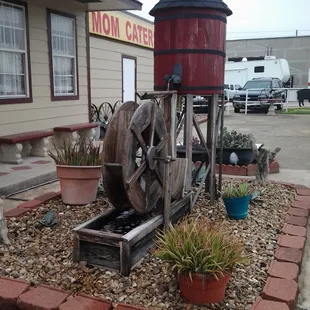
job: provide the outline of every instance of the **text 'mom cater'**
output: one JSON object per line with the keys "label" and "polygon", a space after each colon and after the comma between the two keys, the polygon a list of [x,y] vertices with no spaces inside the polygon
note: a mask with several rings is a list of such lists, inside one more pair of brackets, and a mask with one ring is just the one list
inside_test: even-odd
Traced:
{"label": "text 'mom cater'", "polygon": [[90,33],[108,37],[114,39],[119,40],[138,45],[150,48],[154,48],[154,31],[152,23],[148,23],[121,12],[91,12],[89,20],[90,22]]}

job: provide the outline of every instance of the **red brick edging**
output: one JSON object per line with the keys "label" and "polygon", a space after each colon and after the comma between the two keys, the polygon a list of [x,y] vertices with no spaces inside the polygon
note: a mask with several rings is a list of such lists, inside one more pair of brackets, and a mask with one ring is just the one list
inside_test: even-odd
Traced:
{"label": "red brick edging", "polygon": [[[295,189],[295,199],[290,208],[280,235],[277,241],[277,246],[274,259],[270,265],[268,271],[268,277],[265,284],[262,295],[258,298],[250,310],[295,310],[298,294],[298,281],[305,244],[307,232],[307,223],[309,215],[310,205],[310,189],[302,185],[295,185],[290,183],[278,182],[272,182],[279,184]],[[39,310],[77,310],[89,309],[96,310],[148,310],[141,307],[123,304],[119,304],[114,309],[112,303],[105,300],[95,298],[82,294],[74,297],[69,295],[69,293],[59,289],[48,286],[42,285],[32,288],[24,281],[0,277],[0,309]],[[53,192],[34,198],[34,200],[21,203],[18,207],[5,213],[6,217],[17,217],[33,209],[37,208],[42,204],[54,198],[60,196],[60,192]]]}
{"label": "red brick edging", "polygon": [[[227,165],[223,164],[222,167],[222,173],[226,175],[250,176],[255,176],[256,164],[250,164],[246,166],[231,165]],[[279,173],[280,169],[280,167],[278,161],[274,160],[273,162],[269,164],[269,174]],[[216,173],[219,173],[219,164],[216,164]]]}
{"label": "red brick edging", "polygon": [[279,182],[273,182],[288,186],[296,190],[295,200],[288,212],[281,234],[278,238],[277,243],[277,247],[274,260],[271,263],[268,270],[268,277],[261,296],[256,301],[250,310],[295,310],[299,291],[298,286],[298,278],[300,271],[307,233],[307,224],[309,216],[310,204],[310,189],[305,186]]}

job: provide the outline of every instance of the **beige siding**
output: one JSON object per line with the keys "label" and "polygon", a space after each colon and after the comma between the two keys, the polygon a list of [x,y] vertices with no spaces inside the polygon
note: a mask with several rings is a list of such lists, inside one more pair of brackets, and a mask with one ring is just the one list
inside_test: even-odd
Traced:
{"label": "beige siding", "polygon": [[152,90],[153,88],[153,72],[154,68],[153,63],[153,50],[139,47],[134,45],[124,44],[124,43],[103,38],[104,37],[90,36],[90,57],[91,79],[91,93],[92,103],[99,105],[103,102],[107,101],[113,104],[117,101],[122,99],[122,55],[133,56],[137,58],[137,91]]}
{"label": "beige siding", "polygon": [[[56,126],[65,125],[88,121],[88,100],[87,77],[86,44],[86,32],[85,15],[83,5],[74,0],[70,1],[54,0],[28,0],[29,24],[31,68],[32,74],[32,81],[33,103],[0,105],[0,135],[5,135],[35,130],[49,129]],[[80,96],[79,100],[61,101],[51,101],[48,49],[47,24],[47,17],[46,8],[53,9],[62,12],[66,12],[77,16],[78,55],[79,85],[79,92]]]}

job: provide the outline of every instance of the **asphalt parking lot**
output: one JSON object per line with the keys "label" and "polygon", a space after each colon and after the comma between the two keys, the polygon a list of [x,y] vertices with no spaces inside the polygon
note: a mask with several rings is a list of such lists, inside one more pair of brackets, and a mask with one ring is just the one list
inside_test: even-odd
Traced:
{"label": "asphalt parking lot", "polygon": [[234,113],[231,109],[228,116],[225,112],[224,125],[230,130],[235,130],[244,133],[252,133],[256,139],[256,143],[263,143],[266,148],[273,150],[277,147],[281,148],[280,154],[278,152],[277,158],[280,164],[281,168],[285,169],[304,170],[310,170],[310,115],[288,115],[278,114],[275,116],[269,116],[263,113],[258,113],[250,112],[246,115],[243,113]]}

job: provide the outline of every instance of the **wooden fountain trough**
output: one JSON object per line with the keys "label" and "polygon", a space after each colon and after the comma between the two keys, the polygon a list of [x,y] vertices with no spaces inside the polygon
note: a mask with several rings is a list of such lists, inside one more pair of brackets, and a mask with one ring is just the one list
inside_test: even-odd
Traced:
{"label": "wooden fountain trough", "polygon": [[[118,271],[125,276],[128,276],[133,268],[142,261],[145,256],[154,246],[156,231],[162,229],[164,221],[162,214],[157,215],[132,230],[124,235],[108,232],[100,231],[100,228],[108,223],[112,219],[116,217],[121,212],[116,209],[112,209],[82,224],[74,229],[74,243],[73,256],[75,261],[85,261],[88,265],[93,266],[102,267]],[[191,199],[191,193],[181,199],[176,201],[171,204],[171,223],[174,224],[181,218],[190,211]]]}

